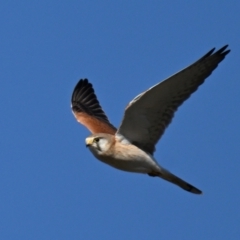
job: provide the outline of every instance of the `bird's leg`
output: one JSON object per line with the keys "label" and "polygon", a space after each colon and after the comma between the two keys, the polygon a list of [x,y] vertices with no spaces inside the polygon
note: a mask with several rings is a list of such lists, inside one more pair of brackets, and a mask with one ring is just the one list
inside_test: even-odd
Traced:
{"label": "bird's leg", "polygon": [[147,174],[152,177],[157,177],[158,176],[159,178],[159,173],[153,172]]}

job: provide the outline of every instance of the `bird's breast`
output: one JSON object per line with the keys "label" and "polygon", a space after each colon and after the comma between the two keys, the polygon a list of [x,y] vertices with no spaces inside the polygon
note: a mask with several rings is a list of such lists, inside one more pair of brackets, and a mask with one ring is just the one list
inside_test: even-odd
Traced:
{"label": "bird's breast", "polygon": [[121,170],[130,172],[149,173],[149,172],[159,170],[159,167],[157,163],[153,158],[153,157],[135,146],[136,145],[116,143],[112,148],[111,147],[108,151],[100,153],[94,152],[93,151],[94,156],[102,162],[103,162],[113,167]]}

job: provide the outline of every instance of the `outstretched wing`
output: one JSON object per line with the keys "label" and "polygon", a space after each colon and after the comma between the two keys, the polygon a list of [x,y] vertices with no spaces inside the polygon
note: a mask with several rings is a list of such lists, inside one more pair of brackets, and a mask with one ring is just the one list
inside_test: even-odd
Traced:
{"label": "outstretched wing", "polygon": [[226,50],[227,45],[214,53],[214,48],[196,62],[176,74],[152,87],[148,90],[142,93],[133,99],[126,108],[123,120],[117,133],[117,136],[121,136],[145,151],[152,154],[155,150],[155,145],[161,137],[173,118],[175,112],[184,101],[190,97],[212,72],[231,50]]}
{"label": "outstretched wing", "polygon": [[115,134],[116,130],[116,129],[109,121],[107,117],[101,107],[94,92],[91,82],[90,84],[87,79],[81,79],[77,84],[73,92],[71,102],[71,107],[74,115],[79,123],[83,124],[86,127],[94,134],[95,133],[102,133]]}

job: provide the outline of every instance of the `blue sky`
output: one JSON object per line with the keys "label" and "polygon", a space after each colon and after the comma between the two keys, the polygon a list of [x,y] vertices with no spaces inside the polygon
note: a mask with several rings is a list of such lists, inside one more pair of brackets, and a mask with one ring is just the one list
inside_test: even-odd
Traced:
{"label": "blue sky", "polygon": [[[240,232],[239,224],[240,218],[240,193],[239,124],[240,120],[239,99],[240,82],[239,77],[240,36],[239,31],[240,18],[239,13],[240,3],[236,1],[104,1],[0,1],[0,56],[1,133],[0,138],[0,239],[42,239],[192,239],[238,239]],[[214,47],[219,48],[228,43],[232,51],[194,95],[179,109],[172,123],[157,146],[155,157],[163,166],[205,192],[202,196],[193,195],[163,180],[142,175],[121,172],[101,163],[93,157],[85,146],[85,139],[90,133],[76,122],[70,110],[70,100],[73,88],[80,78],[88,78],[93,84],[97,95],[110,120],[115,126],[119,126],[126,104],[141,92],[192,63]]]}

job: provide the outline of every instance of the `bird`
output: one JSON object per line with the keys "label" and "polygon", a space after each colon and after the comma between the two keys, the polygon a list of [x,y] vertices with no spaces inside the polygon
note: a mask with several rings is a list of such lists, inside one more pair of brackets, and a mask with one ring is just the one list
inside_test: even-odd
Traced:
{"label": "bird", "polygon": [[160,165],[154,157],[155,146],[163,135],[166,129],[171,122],[179,106],[190,97],[213,71],[229,52],[227,44],[217,51],[213,48],[197,61],[163,81],[160,82],[135,97],[126,107],[122,121],[118,129],[110,123],[97,98],[92,85],[87,79],[80,79],[73,90],[71,101],[71,108],[76,120],[87,128],[92,134],[85,139],[86,146],[98,160],[117,169],[129,172],[146,174],[152,177],[159,177],[174,184],[187,191],[196,194],[202,194],[202,191],[178,177]]}

